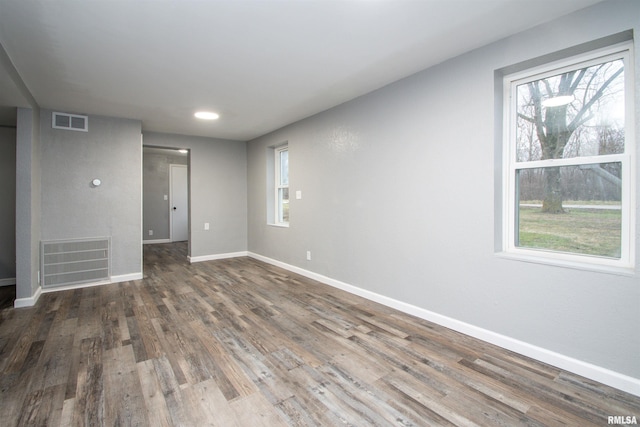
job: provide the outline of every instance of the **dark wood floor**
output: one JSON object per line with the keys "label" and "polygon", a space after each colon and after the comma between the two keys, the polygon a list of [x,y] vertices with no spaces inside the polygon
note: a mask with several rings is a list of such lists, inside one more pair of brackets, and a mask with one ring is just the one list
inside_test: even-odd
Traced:
{"label": "dark wood floor", "polygon": [[243,258],[187,264],[185,244],[145,245],[145,280],[136,281],[42,295],[35,308],[0,310],[0,424],[4,426],[24,425],[257,426],[297,426],[524,425],[607,425],[608,416],[633,415],[640,419],[639,398],[546,365],[252,259]]}
{"label": "dark wood floor", "polygon": [[16,285],[10,285],[8,286],[0,286],[0,310],[7,308],[13,307],[16,296]]}

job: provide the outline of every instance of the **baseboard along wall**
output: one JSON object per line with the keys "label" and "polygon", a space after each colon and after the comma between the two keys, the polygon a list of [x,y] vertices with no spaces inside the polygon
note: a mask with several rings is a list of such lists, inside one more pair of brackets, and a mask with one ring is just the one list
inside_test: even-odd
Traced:
{"label": "baseboard along wall", "polygon": [[[512,351],[573,373],[616,388],[640,397],[640,379],[632,377],[537,346],[446,316],[382,295],[345,283],[320,274],[251,252],[243,251],[238,252],[189,257],[191,263],[247,256],[292,272],[403,312]],[[43,290],[39,287],[32,297],[16,299],[14,308],[29,307],[35,305],[41,293],[80,288],[134,280],[139,280],[143,278],[143,273],[135,273],[127,275],[112,276],[109,281],[81,284]]]}
{"label": "baseboard along wall", "polygon": [[640,379],[632,377],[537,346],[446,316],[348,284],[301,268],[278,261],[258,254],[249,252],[250,257],[282,268],[328,285],[420,318],[437,324],[517,353],[534,359],[635,395],[640,397]]}
{"label": "baseboard along wall", "polygon": [[25,298],[17,298],[14,302],[14,308],[22,308],[34,306],[37,302],[42,293],[48,293],[66,290],[85,288],[123,282],[143,279],[143,273],[134,273],[123,275],[111,276],[109,280],[81,283],[62,286],[44,289],[39,285],[33,296]]}
{"label": "baseboard along wall", "polygon": [[0,279],[0,287],[7,286],[11,286],[16,284],[16,278],[3,278],[5,279]]}

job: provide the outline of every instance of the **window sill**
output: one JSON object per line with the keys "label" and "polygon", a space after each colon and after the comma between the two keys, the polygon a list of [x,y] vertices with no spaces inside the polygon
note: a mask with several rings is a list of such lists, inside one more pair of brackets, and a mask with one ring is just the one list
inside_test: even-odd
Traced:
{"label": "window sill", "polygon": [[563,259],[561,258],[562,254],[560,254],[556,257],[552,255],[541,255],[525,253],[503,252],[495,252],[496,257],[516,261],[532,263],[580,270],[609,274],[631,277],[635,277],[637,274],[636,270],[632,267],[602,264]]}
{"label": "window sill", "polygon": [[289,224],[287,223],[277,224],[279,223],[267,223],[268,226],[270,226],[282,228],[289,228]]}

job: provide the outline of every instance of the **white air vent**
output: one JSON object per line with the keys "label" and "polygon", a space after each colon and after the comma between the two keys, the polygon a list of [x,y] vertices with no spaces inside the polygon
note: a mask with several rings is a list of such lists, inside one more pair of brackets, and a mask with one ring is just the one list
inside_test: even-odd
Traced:
{"label": "white air vent", "polygon": [[70,130],[81,131],[88,132],[88,116],[71,114],[56,112],[52,112],[52,127],[58,129],[63,129]]}
{"label": "white air vent", "polygon": [[48,288],[73,284],[106,280],[110,277],[109,261],[110,257],[110,238],[92,238],[94,239],[45,241],[41,242],[41,266],[42,288]]}

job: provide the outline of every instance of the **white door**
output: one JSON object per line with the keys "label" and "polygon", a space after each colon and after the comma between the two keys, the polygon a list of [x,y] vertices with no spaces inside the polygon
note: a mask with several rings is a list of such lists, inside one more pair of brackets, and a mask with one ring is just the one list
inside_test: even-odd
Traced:
{"label": "white door", "polygon": [[171,218],[170,237],[173,242],[188,240],[188,169],[186,165],[170,165],[170,214]]}

